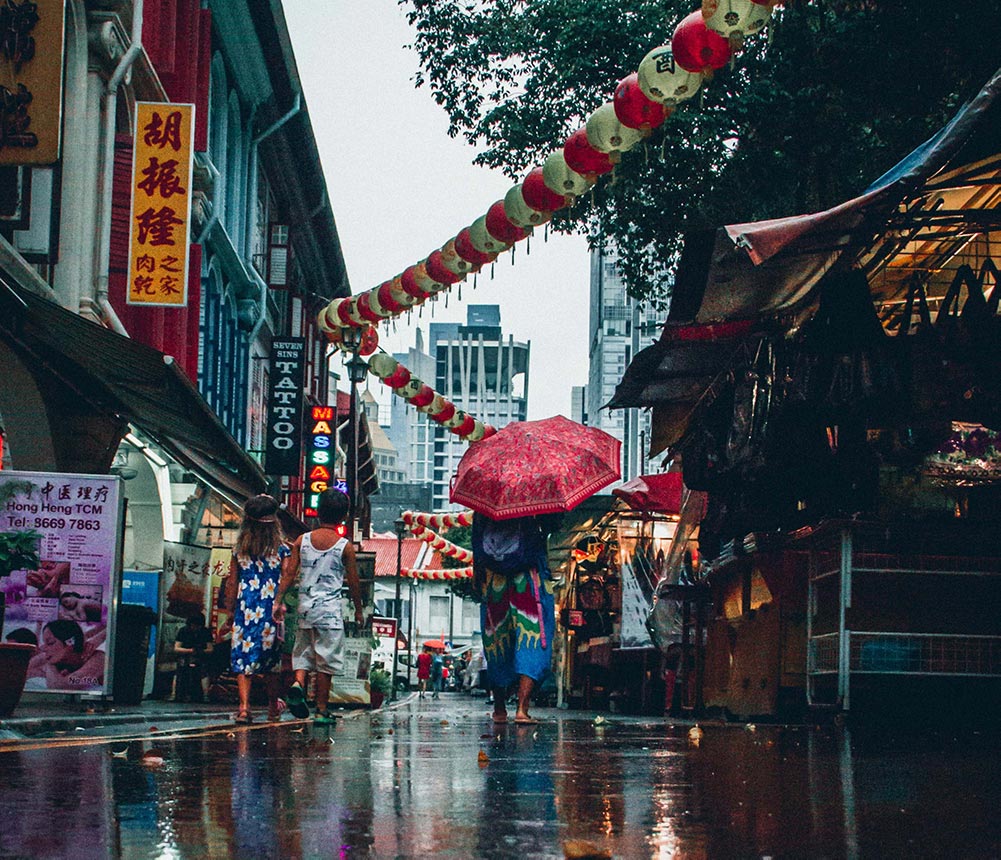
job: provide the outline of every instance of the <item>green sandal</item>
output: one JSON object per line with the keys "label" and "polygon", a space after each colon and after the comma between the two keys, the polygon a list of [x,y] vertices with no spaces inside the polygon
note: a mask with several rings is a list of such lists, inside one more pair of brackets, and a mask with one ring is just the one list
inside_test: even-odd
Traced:
{"label": "green sandal", "polygon": [[327,711],[317,711],[313,720],[316,725],[329,725],[335,723],[335,717]]}
{"label": "green sandal", "polygon": [[292,715],[298,719],[306,719],[309,715],[309,709],[306,703],[304,693],[302,687],[297,683],[291,686],[286,694],[285,699],[288,708]]}

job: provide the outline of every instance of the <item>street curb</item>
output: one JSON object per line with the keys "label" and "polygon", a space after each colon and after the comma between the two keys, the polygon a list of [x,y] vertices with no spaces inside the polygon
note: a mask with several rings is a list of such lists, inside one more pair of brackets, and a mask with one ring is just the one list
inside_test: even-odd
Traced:
{"label": "street curb", "polygon": [[164,723],[198,720],[221,720],[227,712],[186,711],[165,713],[154,715],[136,713],[116,714],[85,714],[63,717],[31,717],[0,720],[0,730],[8,730],[27,737],[60,731],[75,731],[78,727],[91,728],[128,724],[152,727]]}

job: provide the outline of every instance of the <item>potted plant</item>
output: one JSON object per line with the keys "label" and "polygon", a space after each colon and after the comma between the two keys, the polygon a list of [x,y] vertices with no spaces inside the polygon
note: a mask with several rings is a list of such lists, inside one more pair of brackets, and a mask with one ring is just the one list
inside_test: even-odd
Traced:
{"label": "potted plant", "polygon": [[[3,623],[6,606],[6,592],[3,586],[11,573],[16,570],[36,570],[40,564],[39,543],[41,535],[33,530],[0,532],[0,637],[3,633]],[[36,651],[35,645],[0,641],[0,717],[9,716],[15,709],[24,687],[29,660]]]}
{"label": "potted plant", "polygon": [[369,682],[371,703],[372,709],[377,709],[381,707],[387,695],[391,692],[392,686],[392,679],[390,673],[383,669],[377,668],[373,668],[370,673]]}

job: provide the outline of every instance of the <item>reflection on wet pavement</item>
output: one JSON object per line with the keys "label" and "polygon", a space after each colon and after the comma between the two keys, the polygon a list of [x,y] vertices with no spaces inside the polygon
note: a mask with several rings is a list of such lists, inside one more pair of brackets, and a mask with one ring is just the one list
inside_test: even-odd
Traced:
{"label": "reflection on wet pavement", "polygon": [[832,729],[707,724],[697,749],[688,739],[688,726],[611,717],[599,726],[582,714],[561,711],[540,727],[492,727],[482,701],[446,697],[371,716],[359,713],[328,728],[281,726],[130,743],[127,751],[113,744],[0,752],[0,857],[441,857],[526,858],[562,857],[566,840],[585,839],[622,858],[931,856],[990,857],[1001,853],[1001,789],[999,778],[997,736],[934,734],[912,737]]}

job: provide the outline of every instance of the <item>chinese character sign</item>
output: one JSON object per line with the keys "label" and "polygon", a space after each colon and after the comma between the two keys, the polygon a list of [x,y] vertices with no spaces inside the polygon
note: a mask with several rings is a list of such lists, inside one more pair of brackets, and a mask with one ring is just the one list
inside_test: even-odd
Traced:
{"label": "chinese character sign", "polygon": [[5,599],[4,641],[33,644],[37,650],[29,665],[26,691],[90,694],[108,693],[111,685],[108,657],[113,646],[108,634],[114,627],[112,610],[118,580],[123,514],[119,479],[111,476],[6,471],[0,472],[0,542],[11,571],[0,579]]}
{"label": "chinese character sign", "polygon": [[193,146],[194,106],[189,104],[141,103],[136,104],[136,133],[132,182],[131,235],[127,302],[134,305],[180,307],[186,306]]}
{"label": "chinese character sign", "polygon": [[64,0],[4,0],[0,6],[0,165],[45,165],[58,162],[60,149],[64,18]]}

